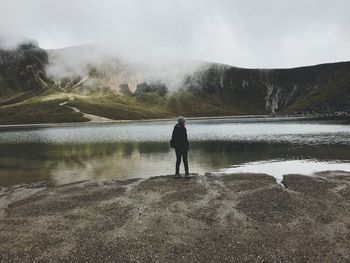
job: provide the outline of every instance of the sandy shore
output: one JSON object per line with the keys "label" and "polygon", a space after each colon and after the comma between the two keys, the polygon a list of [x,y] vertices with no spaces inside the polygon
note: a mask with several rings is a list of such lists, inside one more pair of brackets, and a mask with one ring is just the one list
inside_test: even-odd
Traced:
{"label": "sandy shore", "polygon": [[44,184],[24,185],[0,189],[0,262],[350,262],[350,173],[340,172],[318,174],[315,178],[298,175],[285,176],[284,181],[285,188],[277,184],[272,176],[248,174],[195,176],[190,179],[176,179],[170,176],[156,177],[144,180],[114,181],[88,181],[57,187],[50,187]]}

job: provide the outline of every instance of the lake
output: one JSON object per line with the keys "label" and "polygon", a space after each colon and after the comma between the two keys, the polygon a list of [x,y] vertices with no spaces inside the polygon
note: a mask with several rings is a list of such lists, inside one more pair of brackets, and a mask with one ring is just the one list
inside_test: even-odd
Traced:
{"label": "lake", "polygon": [[[147,122],[128,122],[96,124],[84,124],[12,127],[4,127],[0,129],[0,186],[35,182],[44,180],[56,185],[97,178],[122,180],[132,178],[146,178],[151,176],[173,174],[174,170],[175,154],[169,146],[169,142],[175,121],[151,121]],[[350,123],[345,120],[317,120],[301,118],[203,118],[188,120],[186,125],[191,147],[189,154],[190,172],[202,174],[209,172],[231,173],[242,172],[268,173],[280,180],[284,174],[312,174],[319,171],[338,170],[350,171]]]}

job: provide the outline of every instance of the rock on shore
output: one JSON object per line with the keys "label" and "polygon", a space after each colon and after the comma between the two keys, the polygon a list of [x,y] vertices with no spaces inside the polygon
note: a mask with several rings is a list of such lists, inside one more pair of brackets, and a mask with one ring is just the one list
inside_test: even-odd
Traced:
{"label": "rock on shore", "polygon": [[[192,177],[190,180],[182,178],[177,179],[170,176],[156,177],[144,180],[112,181],[91,181],[56,187],[34,187],[35,191],[21,199],[12,199],[6,203],[0,218],[0,262],[350,262],[350,173],[340,172],[320,173],[313,177],[298,175],[286,175],[283,181],[285,188],[277,184],[272,176],[260,174],[208,175]],[[0,200],[8,200],[17,191],[3,188],[0,192]]]}

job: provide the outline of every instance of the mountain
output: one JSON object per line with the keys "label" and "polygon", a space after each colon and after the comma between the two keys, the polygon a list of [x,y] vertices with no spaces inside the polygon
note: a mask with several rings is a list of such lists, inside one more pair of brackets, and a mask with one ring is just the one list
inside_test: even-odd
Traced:
{"label": "mountain", "polygon": [[292,114],[350,114],[350,62],[333,63],[286,69],[249,69],[214,63],[195,61],[178,61],[172,60],[164,61],[131,62],[126,60],[121,56],[113,56],[93,46],[80,46],[56,50],[44,50],[33,41],[21,44],[15,49],[0,49],[0,124],[64,122],[74,122],[94,120],[164,118],[180,115],[191,116],[201,116],[271,114],[277,115]]}

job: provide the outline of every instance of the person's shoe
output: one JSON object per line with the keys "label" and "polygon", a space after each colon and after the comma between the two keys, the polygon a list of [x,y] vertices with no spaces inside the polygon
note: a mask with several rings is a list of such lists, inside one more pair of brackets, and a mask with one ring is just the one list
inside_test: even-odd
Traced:
{"label": "person's shoe", "polygon": [[180,174],[179,173],[175,173],[175,178],[179,178],[180,176]]}
{"label": "person's shoe", "polygon": [[185,174],[185,178],[189,179],[190,175],[187,171]]}

